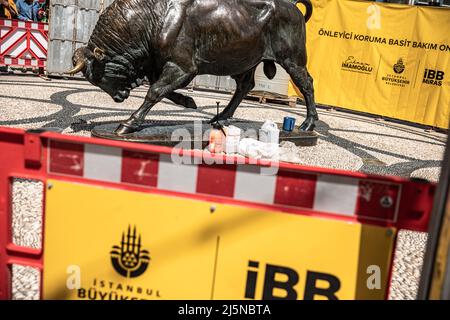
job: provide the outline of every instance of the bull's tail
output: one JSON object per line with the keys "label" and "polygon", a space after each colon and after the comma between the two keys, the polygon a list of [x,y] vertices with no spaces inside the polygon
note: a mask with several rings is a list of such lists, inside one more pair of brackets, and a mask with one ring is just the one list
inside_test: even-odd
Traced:
{"label": "bull's tail", "polygon": [[305,22],[309,22],[308,21],[312,15],[313,11],[313,7],[311,1],[309,0],[296,0],[295,2],[296,6],[298,3],[302,3],[306,8],[305,18]]}

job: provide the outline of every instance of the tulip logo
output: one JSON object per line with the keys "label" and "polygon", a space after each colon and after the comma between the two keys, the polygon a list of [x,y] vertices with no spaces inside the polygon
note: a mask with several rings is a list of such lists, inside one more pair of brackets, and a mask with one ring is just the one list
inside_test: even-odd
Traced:
{"label": "tulip logo", "polygon": [[141,239],[141,235],[137,236],[136,227],[135,225],[132,231],[129,225],[126,236],[124,232],[122,235],[121,246],[112,246],[111,257],[111,261],[114,268],[120,275],[129,278],[134,278],[143,274],[146,270],[149,264],[150,260],[149,252],[146,250],[142,250]]}
{"label": "tulip logo", "polygon": [[399,59],[396,64],[394,64],[393,68],[394,72],[398,74],[402,74],[405,69],[405,65],[402,58],[399,58]]}

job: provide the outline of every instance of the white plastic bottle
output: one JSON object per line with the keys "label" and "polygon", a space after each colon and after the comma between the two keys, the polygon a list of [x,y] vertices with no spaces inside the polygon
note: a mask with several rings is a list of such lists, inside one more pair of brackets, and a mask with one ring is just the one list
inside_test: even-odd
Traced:
{"label": "white plastic bottle", "polygon": [[260,130],[259,131],[259,141],[266,143],[275,144],[279,145],[279,130],[277,126],[273,121],[267,120],[262,126]]}
{"label": "white plastic bottle", "polygon": [[234,126],[230,126],[226,128],[225,148],[225,153],[230,154],[234,153],[238,153],[238,149],[240,141],[241,131],[241,129]]}

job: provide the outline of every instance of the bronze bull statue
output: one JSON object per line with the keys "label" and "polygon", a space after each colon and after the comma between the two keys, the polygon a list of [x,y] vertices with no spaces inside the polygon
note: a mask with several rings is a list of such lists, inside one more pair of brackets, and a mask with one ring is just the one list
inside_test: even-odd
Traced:
{"label": "bronze bull statue", "polygon": [[[256,66],[264,61],[264,72],[270,80],[276,75],[275,61],[284,68],[305,97],[307,112],[306,118],[300,126],[300,131],[312,131],[318,118],[314,100],[313,80],[306,68],[307,58],[305,42],[305,24],[312,15],[312,6],[310,0],[291,1],[285,0],[117,0],[101,14],[87,45],[76,50],[73,57],[74,68],[66,73],[74,74],[81,71],[88,81],[104,90],[118,103],[128,98],[130,91],[142,83],[146,77],[151,84],[142,106],[115,130],[120,135],[138,131],[146,115],[153,106],[165,97],[188,108],[197,108],[194,100],[174,91],[188,85],[197,75],[208,74],[223,76],[229,75],[236,81],[237,89],[229,104],[218,116],[218,120],[231,118],[242,100],[255,85],[254,78]],[[306,8],[305,16],[295,7],[300,1]]]}

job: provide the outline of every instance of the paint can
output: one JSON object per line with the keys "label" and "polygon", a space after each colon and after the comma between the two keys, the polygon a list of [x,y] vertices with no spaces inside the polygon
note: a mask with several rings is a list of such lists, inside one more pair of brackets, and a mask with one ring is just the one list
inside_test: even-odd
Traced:
{"label": "paint can", "polygon": [[288,132],[292,132],[294,130],[295,126],[296,119],[291,117],[285,117],[283,123],[283,130]]}

